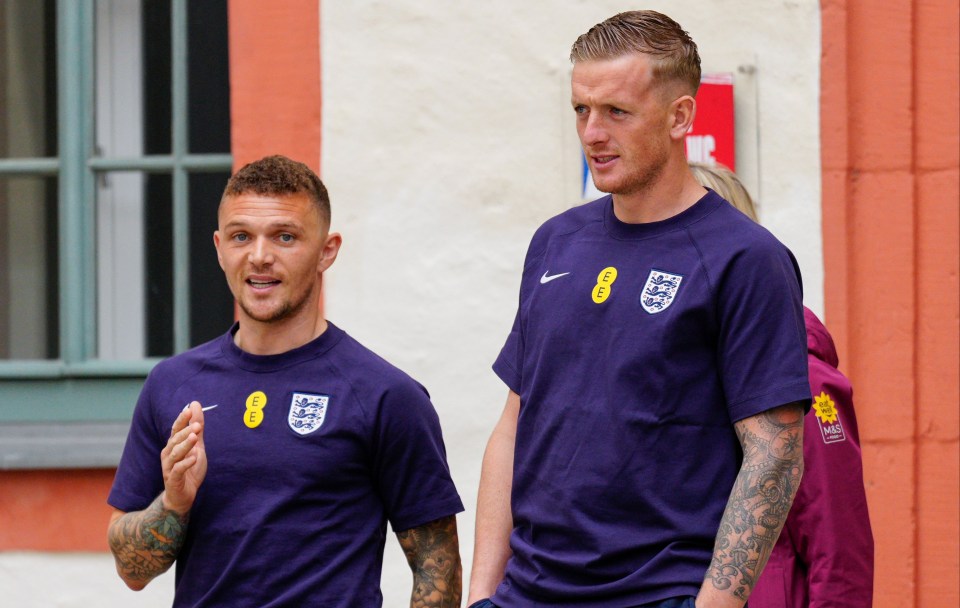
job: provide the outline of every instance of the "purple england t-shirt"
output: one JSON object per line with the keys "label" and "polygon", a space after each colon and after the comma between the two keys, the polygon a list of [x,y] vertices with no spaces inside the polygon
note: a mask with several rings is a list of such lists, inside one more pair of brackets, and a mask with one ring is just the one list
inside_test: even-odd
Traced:
{"label": "purple england t-shirt", "polygon": [[719,523],[742,457],[732,423],[785,403],[810,399],[799,272],[791,253],[775,238],[711,191],[687,211],[661,222],[625,225],[615,217],[610,196],[570,210],[546,222],[534,235],[525,260],[517,319],[493,369],[521,399],[514,465],[512,508],[515,525],[505,579],[492,599],[503,608],[546,606],[625,607],[698,592],[709,563]]}
{"label": "purple england t-shirt", "polygon": [[176,562],[176,607],[334,607],[381,606],[382,598],[379,586],[387,520],[400,532],[464,510],[448,470],[438,417],[424,388],[331,324],[323,334],[309,344],[280,355],[256,356],[242,352],[233,342],[234,329],[218,339],[160,363],[148,377],[135,409],[132,425],[108,502],[122,511],[138,511],[149,505],[163,489],[159,454],[181,409],[195,399],[206,407],[204,437],[209,468],[191,512],[185,543]]}

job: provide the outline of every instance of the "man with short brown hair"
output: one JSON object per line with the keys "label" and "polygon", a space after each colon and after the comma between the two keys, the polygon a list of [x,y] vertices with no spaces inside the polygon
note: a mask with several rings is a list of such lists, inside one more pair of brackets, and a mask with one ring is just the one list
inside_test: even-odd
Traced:
{"label": "man with short brown hair", "polygon": [[461,570],[455,514],[463,508],[448,471],[438,418],[424,388],[322,317],[319,306],[323,273],[336,261],[341,235],[330,232],[330,205],[326,188],[308,166],[277,155],[248,164],[229,180],[221,201],[214,241],[219,261],[238,306],[238,321],[224,336],[157,364],[144,385],[109,500],[114,509],[107,534],[119,576],[136,591],[177,563],[175,606],[241,608],[324,606],[348,608],[382,605],[380,579],[387,519],[395,530],[415,576],[410,606],[460,605]]}

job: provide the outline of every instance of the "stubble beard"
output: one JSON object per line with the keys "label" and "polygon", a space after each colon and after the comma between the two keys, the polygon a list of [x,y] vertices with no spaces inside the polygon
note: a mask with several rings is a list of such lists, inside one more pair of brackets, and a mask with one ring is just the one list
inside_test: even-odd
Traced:
{"label": "stubble beard", "polygon": [[620,196],[629,196],[643,192],[647,190],[658,181],[663,172],[664,164],[658,164],[643,171],[632,172],[621,179],[608,186],[609,189],[605,189],[598,181],[595,176],[594,183],[598,190]]}
{"label": "stubble beard", "polygon": [[619,196],[630,196],[646,191],[659,181],[668,162],[668,154],[662,150],[652,150],[647,152],[648,158],[653,157],[652,161],[642,166],[633,168],[623,176],[609,184],[604,188],[599,181],[599,177],[594,171],[593,178],[594,184],[598,190]]}
{"label": "stubble beard", "polygon": [[281,303],[279,307],[264,314],[255,313],[244,301],[238,299],[239,306],[248,317],[253,320],[262,323],[273,323],[285,320],[294,316],[302,310],[310,299],[313,287],[295,301],[288,300]]}

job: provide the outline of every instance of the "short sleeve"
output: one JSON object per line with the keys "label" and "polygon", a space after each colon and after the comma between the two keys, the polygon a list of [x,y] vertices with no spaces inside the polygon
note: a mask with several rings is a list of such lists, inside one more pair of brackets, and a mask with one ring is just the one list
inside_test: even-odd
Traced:
{"label": "short sleeve", "polygon": [[167,435],[159,432],[151,408],[150,389],[153,383],[149,377],[137,402],[122,455],[107,502],[112,506],[124,512],[143,510],[159,495],[163,488],[160,453],[167,441]]}
{"label": "short sleeve", "polygon": [[374,440],[373,466],[378,490],[385,505],[388,518],[395,532],[406,530],[464,511],[463,506],[450,474],[438,416],[425,390],[411,380],[394,385],[385,391],[380,401]]}
{"label": "short sleeve", "polygon": [[737,421],[784,404],[800,401],[810,402],[808,379],[806,337],[803,318],[800,273],[792,254],[772,238],[743,249],[729,264],[718,287],[718,311],[720,327],[718,349],[720,372],[731,420]]}
{"label": "short sleeve", "polygon": [[526,300],[530,295],[536,282],[535,271],[536,264],[540,262],[549,241],[548,223],[539,228],[532,238],[525,257],[517,311],[512,327],[502,348],[493,365],[493,371],[507,386],[514,393],[520,394],[521,390],[524,349],[522,315]]}
{"label": "short sleeve", "polygon": [[520,328],[520,314],[518,310],[514,323],[505,343],[493,365],[493,369],[496,374],[507,386],[513,392],[519,394],[520,392],[522,358],[523,354],[522,339]]}

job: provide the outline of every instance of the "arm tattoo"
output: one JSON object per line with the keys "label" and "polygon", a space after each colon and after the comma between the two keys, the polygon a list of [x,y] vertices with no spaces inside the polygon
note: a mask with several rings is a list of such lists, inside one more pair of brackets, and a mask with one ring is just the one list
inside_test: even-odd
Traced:
{"label": "arm tattoo", "polygon": [[164,508],[161,495],[144,510],[125,514],[111,525],[108,534],[108,542],[115,558],[118,570],[124,579],[148,582],[168,569],[176,559],[185,539],[189,514],[182,515]]}
{"label": "arm tattoo", "polygon": [[413,573],[414,581],[410,608],[459,608],[461,600],[462,572],[455,516],[449,516],[419,527],[396,533]]}
{"label": "arm tattoo", "polygon": [[803,472],[802,434],[804,410],[800,404],[788,404],[736,423],[735,428],[744,452],[743,463],[736,479],[719,527],[712,560],[706,576],[718,590],[727,590],[740,600],[746,601],[770,555],[790,509]]}

